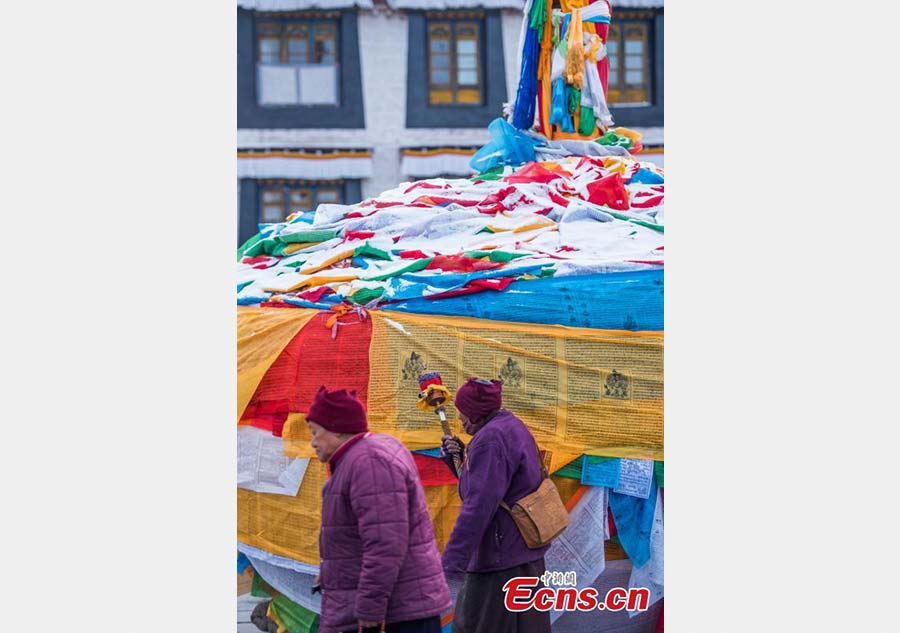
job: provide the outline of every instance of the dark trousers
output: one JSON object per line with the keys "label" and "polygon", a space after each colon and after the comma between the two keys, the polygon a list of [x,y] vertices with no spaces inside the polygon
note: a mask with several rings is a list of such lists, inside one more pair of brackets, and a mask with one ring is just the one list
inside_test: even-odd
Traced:
{"label": "dark trousers", "polygon": [[[385,630],[386,633],[441,633],[440,616],[433,616],[433,617],[401,622],[387,623]],[[364,633],[380,633],[380,626],[375,628],[363,629]],[[345,633],[357,633],[357,628],[347,632]]]}
{"label": "dark trousers", "polygon": [[545,561],[541,559],[509,569],[485,573],[467,573],[463,586],[458,595],[451,633],[551,633],[550,613],[532,609],[522,612],[510,612],[505,608],[503,586],[509,579],[518,576],[528,576],[539,577],[545,572]]}

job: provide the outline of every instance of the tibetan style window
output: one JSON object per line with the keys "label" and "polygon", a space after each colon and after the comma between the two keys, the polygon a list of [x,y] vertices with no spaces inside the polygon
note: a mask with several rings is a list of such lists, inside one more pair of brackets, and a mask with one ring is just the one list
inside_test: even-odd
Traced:
{"label": "tibetan style window", "polygon": [[338,88],[338,14],[323,13],[315,14],[260,14],[256,24],[258,91],[259,105],[272,106],[311,105],[336,105],[339,99]]}
{"label": "tibetan style window", "polygon": [[260,223],[275,223],[284,221],[289,214],[296,212],[307,212],[314,211],[320,203],[342,203],[343,195],[343,181],[312,181],[281,179],[259,180],[260,202]]}
{"label": "tibetan style window", "polygon": [[481,37],[483,21],[477,13],[428,14],[427,22],[428,62],[428,100],[430,105],[479,105],[483,104],[482,55]]}
{"label": "tibetan style window", "polygon": [[650,46],[651,34],[651,19],[641,19],[641,14],[627,15],[620,19],[616,19],[615,14],[610,26],[607,48],[610,65],[608,87],[608,97],[610,104],[623,105],[647,105],[652,101],[651,89]]}

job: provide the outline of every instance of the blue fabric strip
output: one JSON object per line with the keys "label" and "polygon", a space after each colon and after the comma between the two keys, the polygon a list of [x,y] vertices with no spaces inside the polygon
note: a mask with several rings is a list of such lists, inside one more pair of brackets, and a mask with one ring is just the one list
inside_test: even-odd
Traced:
{"label": "blue fabric strip", "polygon": [[657,499],[657,489],[655,480],[651,478],[651,487],[648,499],[643,499],[610,491],[609,496],[609,507],[611,508],[619,539],[625,551],[635,568],[641,567],[650,560],[650,539]]}
{"label": "blue fabric strip", "polygon": [[664,327],[664,271],[660,269],[552,278],[513,282],[503,292],[485,291],[480,293],[441,299],[418,298],[382,305],[381,309],[388,311],[470,317],[503,321],[536,323],[600,329],[620,329],[638,331],[662,331]]}

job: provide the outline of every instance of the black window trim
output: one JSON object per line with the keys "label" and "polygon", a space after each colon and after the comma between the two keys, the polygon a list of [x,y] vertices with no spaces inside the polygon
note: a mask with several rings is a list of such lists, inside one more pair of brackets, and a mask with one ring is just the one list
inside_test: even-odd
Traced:
{"label": "black window trim", "polygon": [[357,15],[357,10],[344,10],[339,12],[338,41],[339,105],[295,105],[261,106],[257,99],[257,58],[256,21],[259,16],[269,16],[272,12],[259,12],[238,8],[237,17],[238,54],[237,119],[238,129],[299,129],[332,128],[357,129],[365,128],[365,118],[361,72]]}
{"label": "black window trim", "polygon": [[439,11],[408,11],[407,107],[406,112],[406,128],[459,127],[482,128],[494,119],[502,116],[502,105],[508,99],[507,94],[501,11],[497,10],[484,10],[483,24],[480,30],[481,62],[483,73],[482,104],[429,104],[428,49],[427,23],[429,19],[438,19]]}

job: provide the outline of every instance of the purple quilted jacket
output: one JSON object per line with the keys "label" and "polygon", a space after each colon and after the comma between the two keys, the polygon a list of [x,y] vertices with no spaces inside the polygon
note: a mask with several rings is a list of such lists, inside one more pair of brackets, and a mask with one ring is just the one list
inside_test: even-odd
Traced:
{"label": "purple quilted jacket", "polygon": [[319,542],[321,564],[322,610],[319,626],[320,633],[334,633],[356,629],[358,619],[374,621],[400,622],[439,615],[452,607],[451,595],[445,580],[422,485],[411,453],[396,439],[384,434],[371,434],[352,444],[333,466],[333,474],[323,487],[322,521]]}
{"label": "purple quilted jacket", "polygon": [[464,571],[481,573],[507,569],[542,558],[549,548],[529,549],[510,514],[499,505],[502,499],[511,507],[523,497],[535,491],[542,481],[542,466],[534,438],[524,423],[508,410],[503,409],[475,434],[468,447],[466,459],[459,483],[462,506],[453,531],[443,553],[443,567],[450,572]]}

